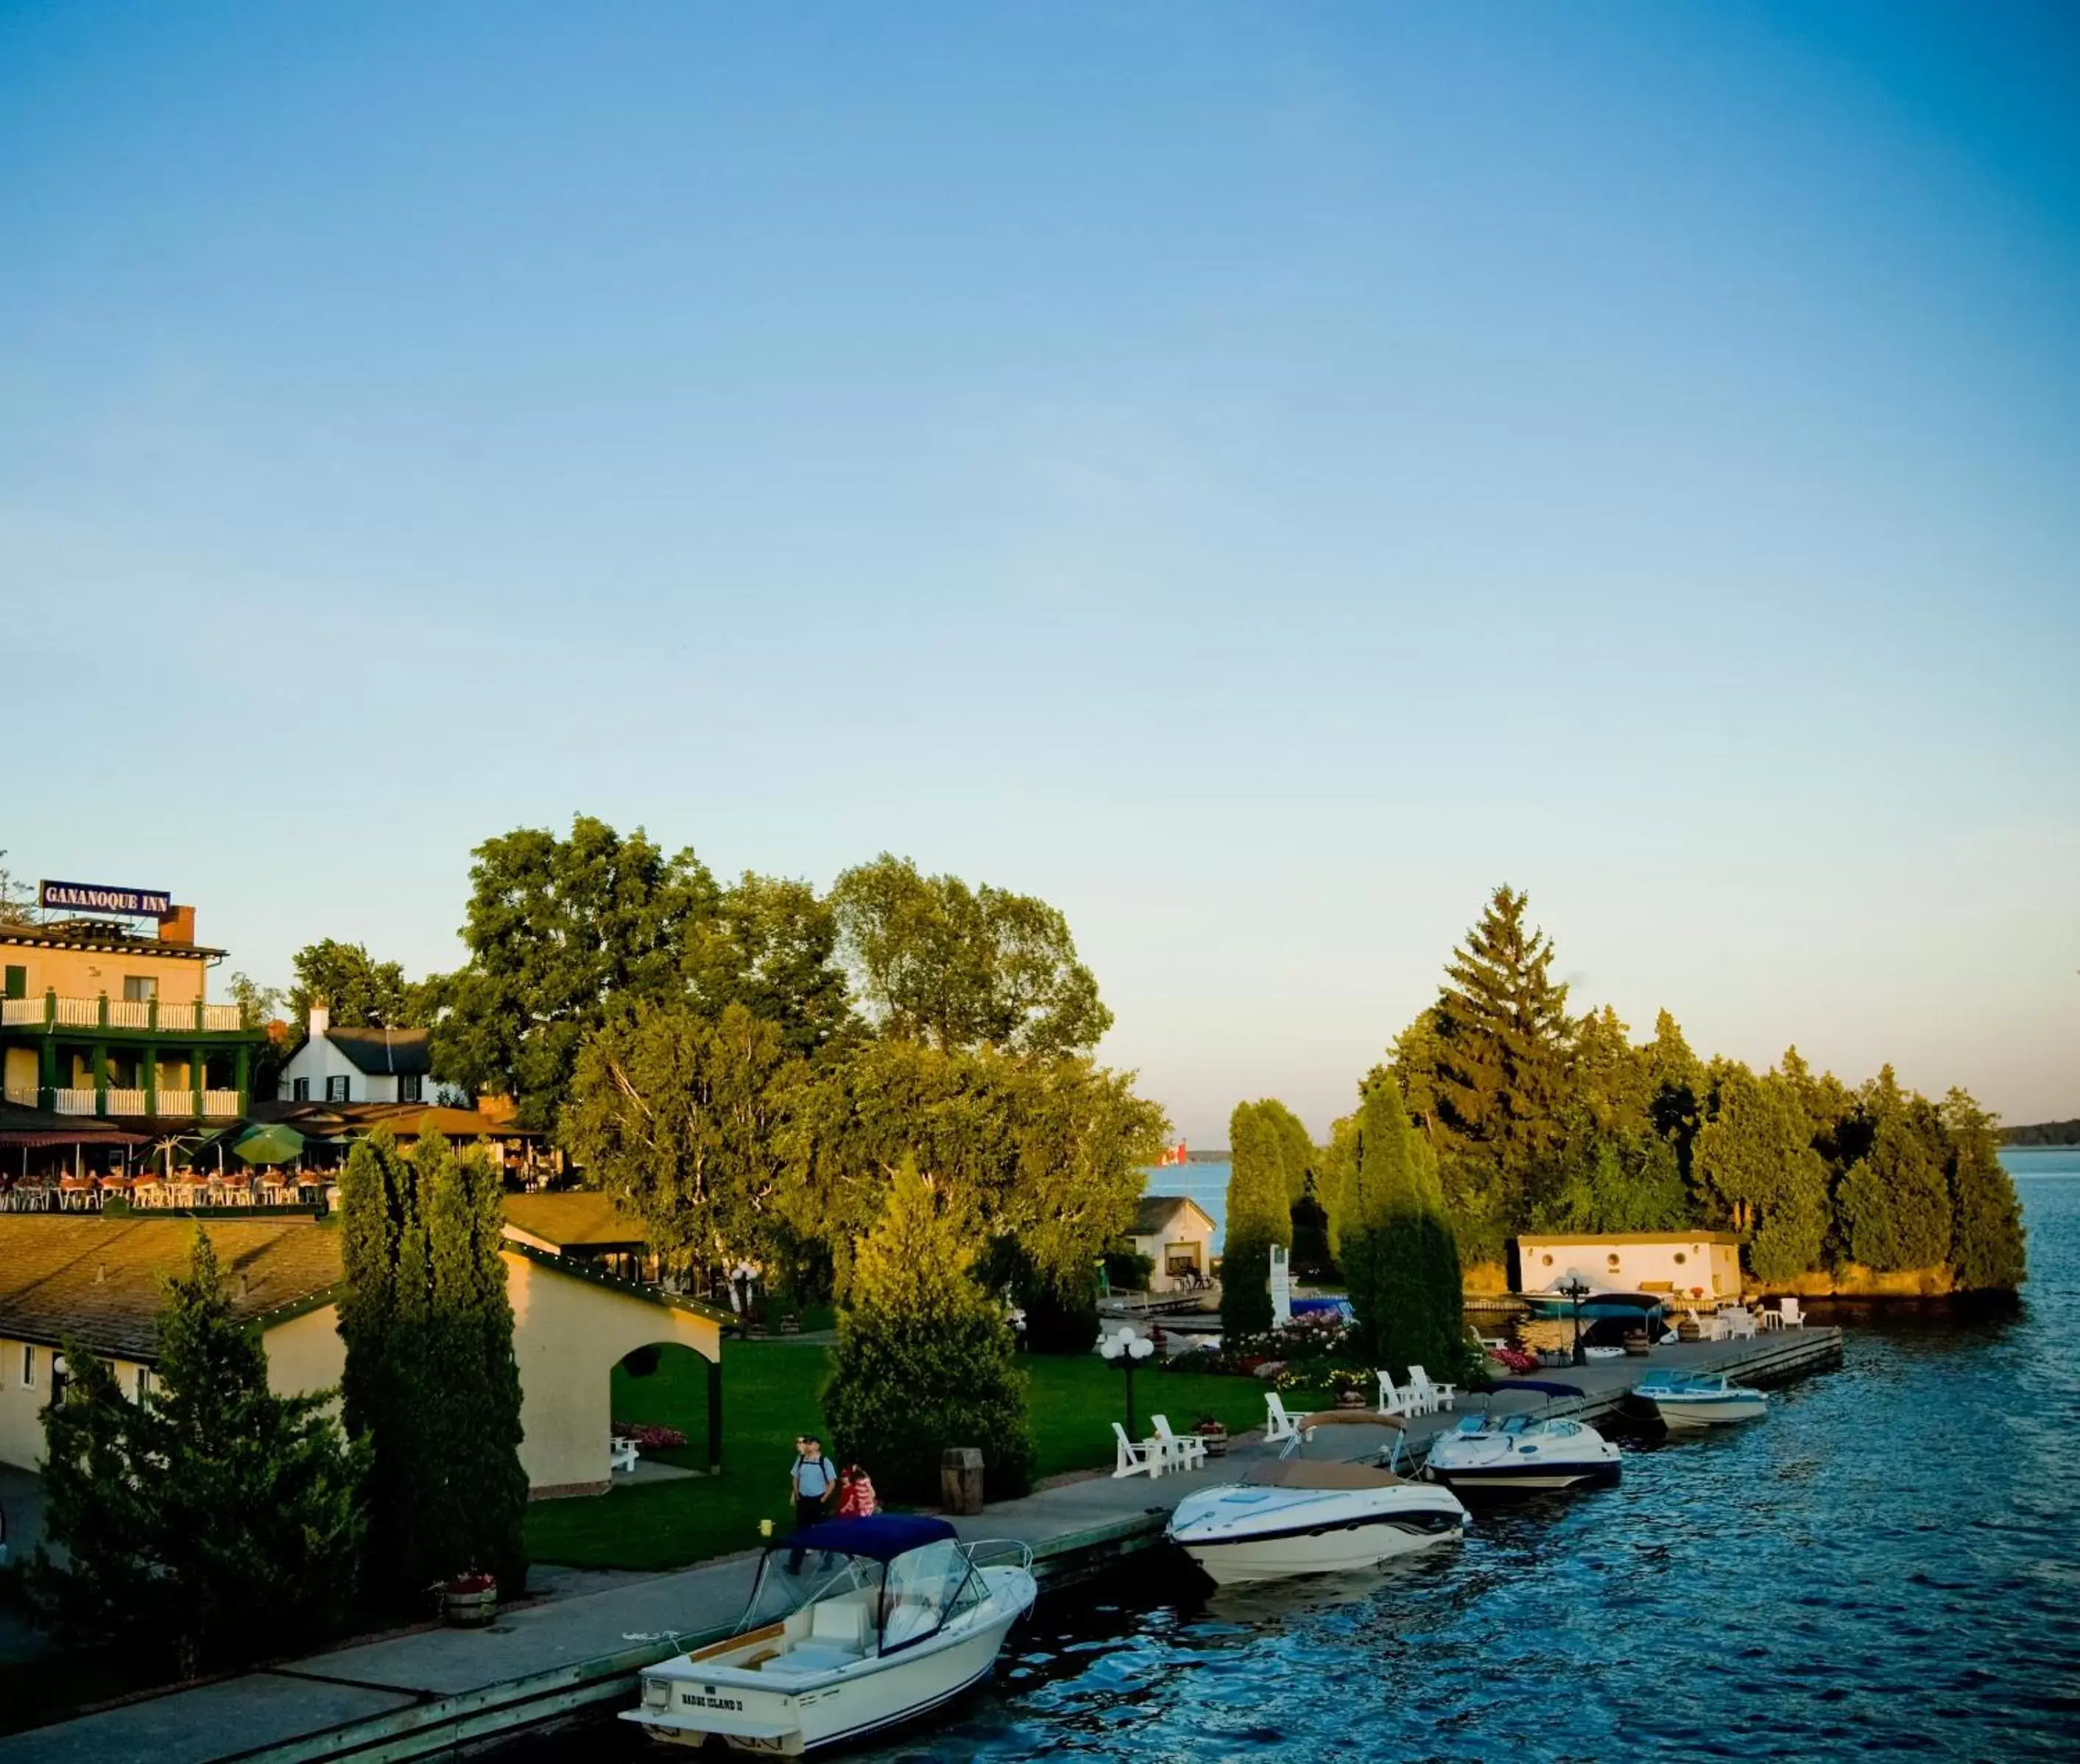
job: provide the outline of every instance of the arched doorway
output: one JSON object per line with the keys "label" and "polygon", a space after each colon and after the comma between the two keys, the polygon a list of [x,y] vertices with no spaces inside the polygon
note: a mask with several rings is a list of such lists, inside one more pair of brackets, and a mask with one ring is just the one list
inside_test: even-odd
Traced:
{"label": "arched doorway", "polygon": [[[660,1339],[635,1348],[613,1367],[610,1376],[611,1422],[617,1437],[638,1439],[644,1460],[678,1469],[717,1473],[722,1466],[722,1386],[719,1364],[681,1342]],[[679,1435],[681,1443],[660,1438],[660,1434]]]}

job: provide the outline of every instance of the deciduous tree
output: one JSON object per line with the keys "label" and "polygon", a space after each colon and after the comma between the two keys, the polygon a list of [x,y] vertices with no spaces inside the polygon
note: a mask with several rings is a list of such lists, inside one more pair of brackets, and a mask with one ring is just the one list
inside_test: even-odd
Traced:
{"label": "deciduous tree", "polygon": [[1087,1052],[1112,1024],[1090,970],[1080,961],[1064,915],[1045,902],[984,884],[973,889],[956,876],[923,876],[911,860],[884,854],[838,877],[831,895],[843,951],[861,1000],[882,1033],[948,1050],[987,1045],[1015,1052],[1050,1054]]}
{"label": "deciduous tree", "polygon": [[1760,1079],[1738,1062],[1715,1062],[1709,1075],[1710,1114],[1695,1140],[1694,1168],[1700,1189],[1711,1198],[1724,1222],[1747,1233],[1750,1268],[1762,1280],[1785,1280],[1816,1265],[1826,1242],[1828,1218],[1826,1168],[1810,1145],[1802,1115],[1784,1083],[1774,1074]]}

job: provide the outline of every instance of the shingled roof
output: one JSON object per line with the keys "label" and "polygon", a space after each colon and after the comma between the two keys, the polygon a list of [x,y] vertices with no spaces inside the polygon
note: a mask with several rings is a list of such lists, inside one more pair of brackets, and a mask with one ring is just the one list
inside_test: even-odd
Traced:
{"label": "shingled roof", "polygon": [[325,1038],[359,1071],[367,1075],[430,1075],[430,1032],[426,1029],[391,1029],[379,1027],[346,1027],[328,1029]]}
{"label": "shingled roof", "polygon": [[1202,1209],[1188,1196],[1144,1196],[1138,1203],[1136,1217],[1130,1234],[1135,1237],[1160,1235],[1184,1208],[1192,1208],[1211,1221]]}
{"label": "shingled roof", "polygon": [[623,1209],[613,1196],[594,1191],[573,1190],[505,1195],[502,1205],[508,1234],[518,1233],[525,1240],[557,1251],[644,1249],[647,1236],[641,1219]]}
{"label": "shingled roof", "polygon": [[[162,1276],[186,1267],[197,1224],[188,1218],[118,1218],[48,1213],[0,1214],[0,1336],[58,1347],[69,1339],[102,1355],[149,1363],[157,1357],[157,1323],[164,1298]],[[224,1272],[234,1318],[247,1322],[304,1306],[339,1285],[343,1276],[338,1230],[306,1218],[211,1221],[207,1229]]]}

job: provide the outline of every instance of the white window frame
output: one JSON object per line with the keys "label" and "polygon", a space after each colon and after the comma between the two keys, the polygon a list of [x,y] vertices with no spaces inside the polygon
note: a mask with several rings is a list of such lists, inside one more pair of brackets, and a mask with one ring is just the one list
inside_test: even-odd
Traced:
{"label": "white window frame", "polygon": [[133,1368],[133,1399],[140,1404],[150,1391],[152,1376],[150,1368],[140,1364]]}
{"label": "white window frame", "polygon": [[399,1102],[419,1103],[424,1101],[422,1075],[414,1074],[402,1074],[397,1077],[398,1098]]}
{"label": "white window frame", "polygon": [[308,1076],[295,1078],[291,1082],[291,1101],[304,1102],[310,1100],[310,1080]]}
{"label": "white window frame", "polygon": [[23,1356],[20,1376],[23,1388],[31,1389],[36,1388],[36,1348],[33,1343],[25,1342],[23,1345]]}
{"label": "white window frame", "polygon": [[335,1075],[326,1077],[325,1101],[329,1103],[350,1101],[350,1075]]}

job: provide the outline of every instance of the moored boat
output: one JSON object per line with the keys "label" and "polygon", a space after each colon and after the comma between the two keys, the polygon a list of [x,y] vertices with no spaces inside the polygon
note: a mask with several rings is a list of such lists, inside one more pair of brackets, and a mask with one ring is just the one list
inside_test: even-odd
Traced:
{"label": "moored boat", "polygon": [[[639,1707],[620,1713],[662,1741],[698,1747],[717,1737],[735,1749],[790,1757],[861,1737],[921,1716],[958,1696],[990,1674],[1009,1628],[1031,1608],[1037,1590],[1024,1544],[963,1544],[943,1519],[889,1515],[814,1525],[774,1544],[763,1555],[748,1611],[735,1636],[644,1670]],[[784,1558],[799,1551],[803,1571],[789,1573]],[[986,1563],[978,1558],[1008,1551],[1017,1561]]]}
{"label": "moored boat", "polygon": [[1399,1426],[1398,1420],[1367,1412],[1338,1411],[1313,1414],[1301,1421],[1281,1459],[1253,1466],[1243,1481],[1197,1491],[1179,1503],[1166,1532],[1214,1582],[1230,1585],[1298,1575],[1368,1569],[1390,1558],[1461,1536],[1466,1511],[1449,1488],[1411,1480],[1373,1464],[1304,1458],[1303,1445],[1322,1425]]}
{"label": "moored boat", "polygon": [[1466,1416],[1455,1431],[1433,1441],[1426,1460],[1425,1474],[1463,1498],[1481,1494],[1552,1492],[1616,1484],[1622,1473],[1619,1448],[1586,1423],[1566,1418],[1537,1419],[1520,1415]]}
{"label": "moored boat", "polygon": [[1654,1372],[1634,1388],[1633,1395],[1652,1407],[1665,1426],[1673,1430],[1694,1430],[1760,1418],[1768,1414],[1767,1395],[1759,1389],[1734,1385],[1726,1372],[1678,1373],[1664,1370]]}

